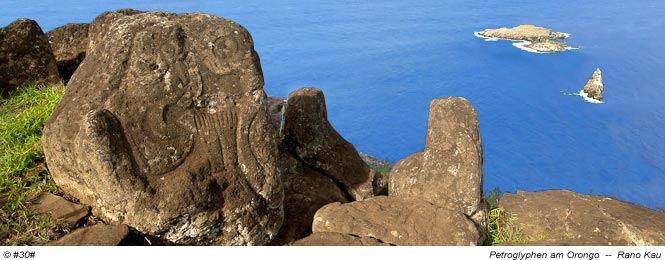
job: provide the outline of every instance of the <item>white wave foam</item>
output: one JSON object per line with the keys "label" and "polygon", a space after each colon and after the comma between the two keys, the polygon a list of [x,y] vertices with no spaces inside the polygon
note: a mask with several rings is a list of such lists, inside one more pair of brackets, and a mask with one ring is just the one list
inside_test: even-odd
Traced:
{"label": "white wave foam", "polygon": [[520,49],[528,52],[542,54],[547,54],[551,52],[543,52],[530,48],[529,48],[525,46],[532,43],[529,41],[513,41],[512,45]]}
{"label": "white wave foam", "polygon": [[474,32],[474,34],[476,37],[485,39],[485,41],[493,41],[491,42],[497,41],[502,39],[500,38],[489,37],[485,36],[479,34],[482,32]]}
{"label": "white wave foam", "polygon": [[580,92],[574,93],[567,93],[563,91],[560,91],[561,94],[568,96],[578,96],[582,97],[585,102],[596,104],[602,104],[605,102],[598,100],[594,99],[588,96],[589,95],[582,90],[578,91]]}
{"label": "white wave foam", "polygon": [[597,104],[601,104],[605,102],[598,100],[597,100],[588,96],[588,94],[582,90],[581,91],[580,89],[579,94],[586,102]]}

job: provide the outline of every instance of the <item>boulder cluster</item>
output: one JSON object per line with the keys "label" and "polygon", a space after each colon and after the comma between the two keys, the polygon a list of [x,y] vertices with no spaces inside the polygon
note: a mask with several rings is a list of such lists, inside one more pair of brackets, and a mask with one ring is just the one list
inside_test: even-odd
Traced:
{"label": "boulder cluster", "polygon": [[[34,21],[20,20],[0,30],[0,58],[3,68],[0,80],[4,95],[32,78],[50,82],[67,81],[64,96],[45,127],[42,142],[48,168],[60,190],[79,205],[45,193],[36,203],[35,212],[66,218],[70,227],[79,225],[90,209],[99,222],[77,229],[52,245],[108,245],[127,244],[131,232],[162,241],[167,244],[198,245],[482,245],[488,236],[487,221],[489,206],[483,196],[482,149],[477,112],[466,99],[458,97],[435,99],[430,104],[425,149],[399,161],[386,176],[367,165],[360,153],[336,131],[328,120],[325,98],[320,88],[303,88],[292,92],[287,99],[268,97],[263,89],[263,77],[259,59],[248,31],[237,23],[208,14],[178,14],[163,12],[145,12],[126,9],[102,14],[88,24],[69,24],[44,34]],[[544,219],[536,232],[570,232],[584,234],[590,227],[580,221],[560,227],[555,224],[590,214],[622,227],[596,226],[607,236],[577,237],[604,244],[609,240],[614,244],[663,244],[663,230],[644,233],[664,224],[665,217],[649,210],[612,201],[597,207],[592,204],[571,208],[581,213],[565,212],[565,217]],[[524,193],[504,197],[501,203],[514,212],[537,219],[545,214],[563,215],[549,204],[536,204],[537,209],[519,206],[540,201],[532,199],[516,202]],[[550,203],[574,203],[593,200],[567,192],[565,198]],[[631,215],[605,214],[612,211],[636,211]],[[22,41],[30,46],[14,47]]]}

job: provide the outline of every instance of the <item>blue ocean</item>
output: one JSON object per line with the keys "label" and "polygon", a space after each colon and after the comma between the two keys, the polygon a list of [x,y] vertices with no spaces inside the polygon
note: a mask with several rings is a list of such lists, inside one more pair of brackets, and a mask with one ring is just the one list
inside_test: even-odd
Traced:
{"label": "blue ocean", "polygon": [[[25,0],[3,0],[0,16],[0,27],[18,18],[33,18],[47,31],[70,22],[89,22],[103,11],[125,8],[179,12],[203,12],[215,14],[238,22],[250,31],[261,59],[265,80],[265,90],[270,95],[285,97],[292,91],[306,86],[324,89],[329,117],[335,128],[361,152],[394,162],[424,148],[429,103],[432,99],[453,96],[465,96],[477,109],[484,153],[484,185],[486,190],[497,188],[510,192],[521,190],[568,189],[585,194],[606,195],[655,209],[665,209],[665,52],[662,48],[665,41],[665,0],[627,0],[553,1],[512,0],[506,1],[427,0],[337,1],[183,1],[179,0],[147,1],[114,0],[104,1],[72,0],[49,1]],[[474,32],[488,28],[511,27],[521,24],[532,24],[571,34],[566,43],[579,49],[553,54],[535,54],[515,48],[510,41],[488,41],[474,36]],[[563,94],[579,92],[596,68],[602,68],[605,88],[603,104],[586,103],[582,97]]]}

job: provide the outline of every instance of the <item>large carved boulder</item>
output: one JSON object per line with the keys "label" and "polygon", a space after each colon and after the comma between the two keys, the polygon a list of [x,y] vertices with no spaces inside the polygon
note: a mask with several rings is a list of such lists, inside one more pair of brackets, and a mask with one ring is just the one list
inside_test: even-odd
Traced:
{"label": "large carved boulder", "polygon": [[367,200],[354,202],[345,204],[335,203],[324,206],[315,215],[312,229],[314,234],[331,232],[351,235],[359,237],[371,237],[388,244],[411,246],[444,245],[454,245],[461,246],[478,245],[480,235],[474,223],[463,214],[457,211],[449,210],[419,199],[379,196]]}
{"label": "large carved boulder", "polygon": [[362,159],[353,145],[344,139],[331,125],[327,118],[327,113],[325,101],[322,90],[313,88],[303,88],[291,93],[288,98],[285,118],[284,141],[290,151],[303,161],[307,165],[316,169],[340,184],[353,200],[363,200],[372,197],[380,192],[380,185],[383,175],[371,169]]}
{"label": "large carved boulder", "polygon": [[126,224],[142,232],[181,244],[260,245],[270,243],[281,225],[283,216],[281,177],[277,168],[276,134],[268,118],[261,68],[251,37],[245,28],[229,20],[206,14],[142,13],[131,9],[101,14],[90,24],[88,53],[69,83],[67,91],[46,125],[42,141],[48,166],[56,183],[66,193],[91,206],[94,214],[107,222]]}
{"label": "large carved boulder", "polygon": [[62,81],[58,73],[56,62],[52,52],[47,38],[40,27],[34,20],[24,19],[18,19],[7,26],[0,29],[0,96],[7,97],[10,92],[25,85],[37,82],[49,84],[60,84]]}
{"label": "large carved boulder", "polygon": [[88,32],[89,24],[85,23],[80,23],[78,24],[67,24],[47,32],[47,36],[57,62],[58,70],[65,82],[68,82],[71,77],[82,61],[85,57],[88,44]]}
{"label": "large carved boulder", "polygon": [[516,195],[507,193],[499,200],[499,206],[503,208],[507,216],[513,216],[512,226],[520,227],[523,241],[532,241],[529,245],[552,244],[559,245],[563,244],[576,245],[604,245],[625,246],[629,245],[646,246],[665,246],[665,213],[648,209],[607,197],[584,195],[565,190],[550,190],[539,192],[528,192],[518,191]]}
{"label": "large carved boulder", "polygon": [[425,151],[413,154],[399,161],[393,168],[390,175],[389,190],[389,196],[422,199],[438,206],[460,212],[471,218],[477,224],[484,238],[488,206],[483,197],[482,188],[482,148],[476,111],[466,99],[455,97],[436,99],[431,102],[430,106]]}

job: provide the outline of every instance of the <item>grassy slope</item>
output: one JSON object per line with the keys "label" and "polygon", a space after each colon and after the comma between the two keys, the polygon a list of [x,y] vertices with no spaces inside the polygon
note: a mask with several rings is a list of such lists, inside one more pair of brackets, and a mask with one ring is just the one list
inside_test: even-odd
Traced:
{"label": "grassy slope", "polygon": [[64,91],[61,87],[54,88],[38,85],[34,85],[18,90],[8,99],[0,100],[0,152],[0,214],[0,245],[21,245],[37,243],[48,240],[48,232],[55,224],[46,216],[36,216],[30,215],[27,209],[29,199],[41,191],[47,191],[54,192],[57,188],[42,163],[44,156],[40,141],[43,128],[45,123],[58,103]]}

